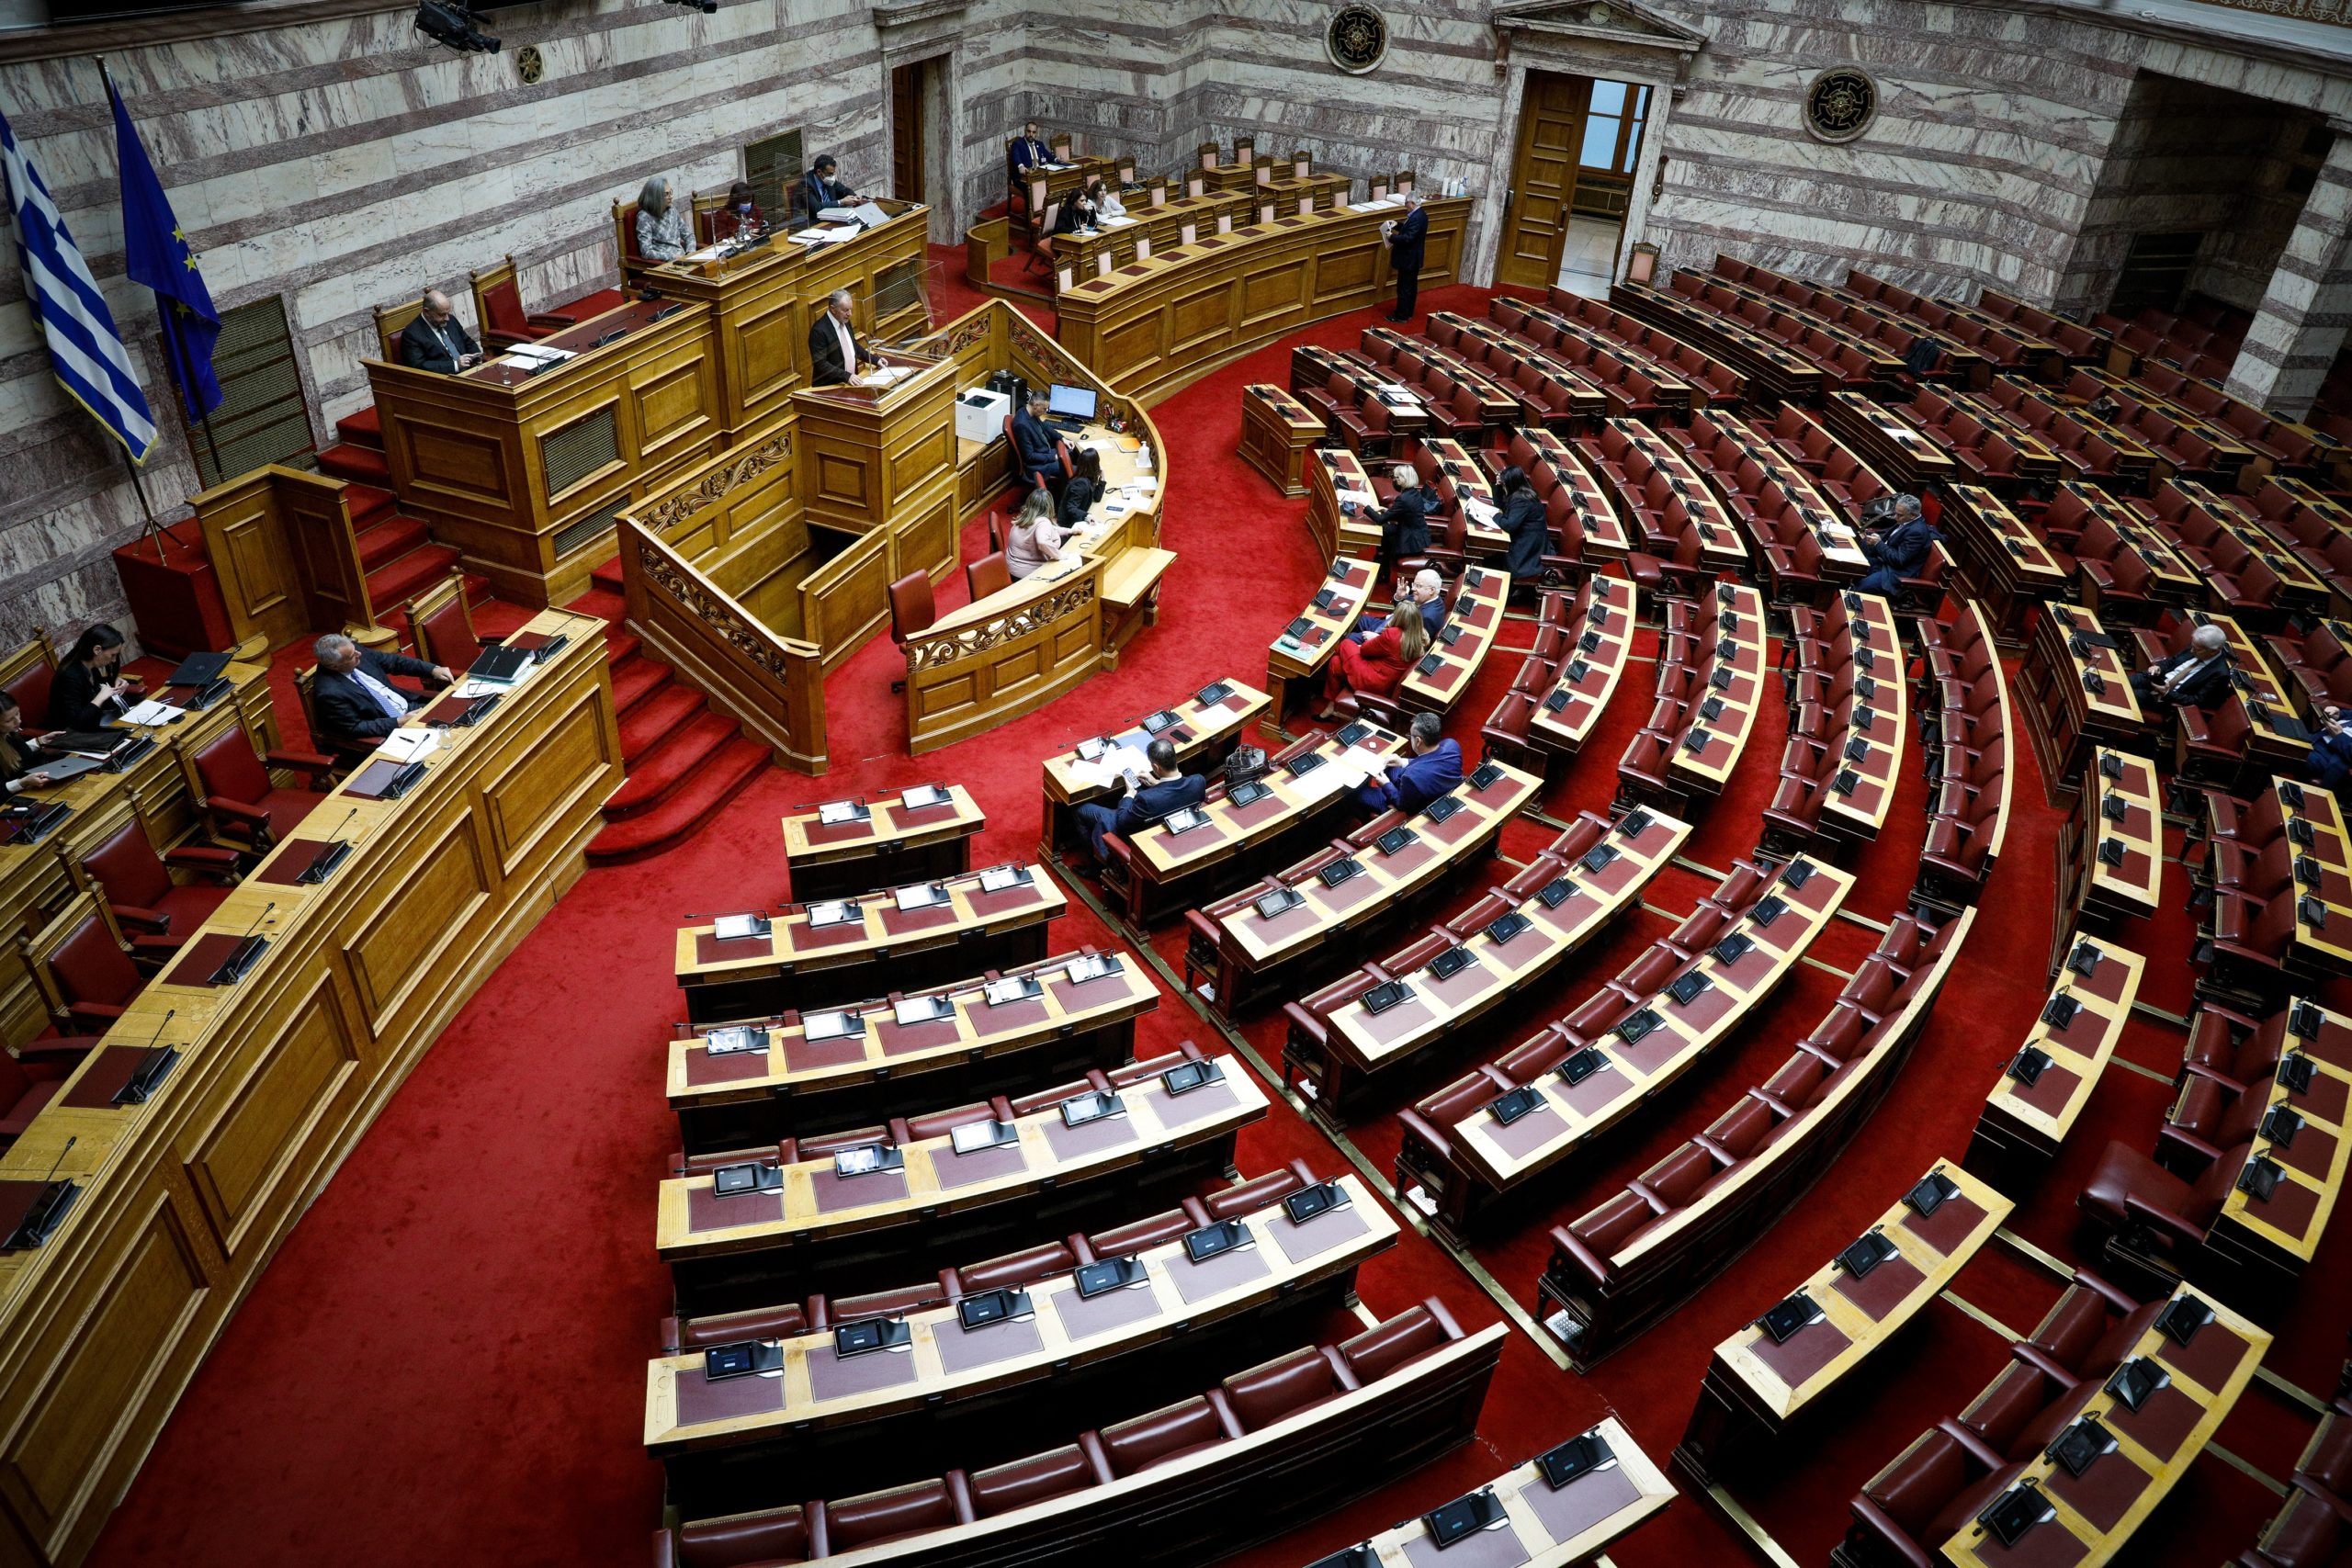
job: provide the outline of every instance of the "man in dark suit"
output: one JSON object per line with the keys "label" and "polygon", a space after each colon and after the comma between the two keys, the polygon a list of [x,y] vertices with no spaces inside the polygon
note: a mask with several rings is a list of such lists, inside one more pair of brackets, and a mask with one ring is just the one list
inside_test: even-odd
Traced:
{"label": "man in dark suit", "polygon": [[2188,647],[2132,673],[2130,679],[2142,705],[2158,709],[2186,707],[2209,709],[2225,699],[2232,688],[2228,637],[2217,626],[2200,626],[2192,633]]}
{"label": "man in dark suit", "polygon": [[797,199],[797,205],[808,223],[815,223],[823,209],[849,205],[855,200],[857,193],[844,182],[835,179],[836,161],[829,155],[820,157],[803,179]]}
{"label": "man in dark suit", "polygon": [[385,737],[400,727],[408,713],[426,701],[423,695],[401,691],[390,684],[391,676],[405,675],[429,679],[444,686],[454,682],[450,670],[395,653],[363,650],[343,634],[327,634],[313,643],[317,667],[312,705],[322,738],[346,739]]}
{"label": "man in dark suit", "polygon": [[1905,494],[1895,500],[1893,523],[1883,531],[1863,532],[1860,547],[1872,569],[1859,583],[1860,591],[1892,600],[1899,592],[1902,579],[1917,575],[1926,568],[1933,547],[1941,536],[1923,517],[1920,503],[1915,496]]}
{"label": "man in dark suit", "polygon": [[1407,737],[1409,757],[1388,759],[1385,777],[1368,781],[1358,792],[1359,802],[1374,812],[1394,809],[1408,814],[1420,810],[1432,800],[1453,790],[1464,778],[1460,743],[1442,735],[1439,716],[1426,712],[1414,715]]}
{"label": "man in dark suit", "polygon": [[1030,120],[1024,123],[1023,134],[1008,144],[1009,175],[1017,186],[1023,172],[1052,161],[1049,147],[1039,136],[1037,121]]}
{"label": "man in dark suit", "polygon": [[1110,832],[1129,836],[1181,808],[1200,804],[1204,798],[1208,783],[1204,777],[1184,775],[1177,769],[1175,745],[1164,737],[1149,741],[1145,755],[1151,771],[1148,779],[1130,773],[1125,776],[1125,793],[1114,807],[1091,803],[1078,807],[1077,816],[1098,862],[1108,860],[1104,840]]}
{"label": "man in dark suit", "polygon": [[1422,267],[1429,221],[1418,192],[1405,195],[1406,217],[1385,226],[1397,291],[1395,310],[1385,318],[1392,322],[1408,321],[1416,313],[1419,274]]}
{"label": "man in dark suit", "polygon": [[401,362],[411,367],[453,375],[480,363],[481,356],[478,344],[454,319],[452,304],[447,296],[438,289],[427,289],[424,295],[421,313],[403,329],[399,339]]}
{"label": "man in dark suit", "polygon": [[[1425,567],[1419,570],[1405,591],[1404,596],[1419,605],[1428,637],[1434,640],[1449,611],[1443,592],[1443,579],[1435,569]],[[1386,616],[1371,616],[1359,620],[1355,629],[1347,634],[1350,641],[1359,643],[1386,628]]]}
{"label": "man in dark suit", "polygon": [[1058,433],[1044,422],[1050,406],[1050,397],[1044,391],[1030,391],[1024,407],[1012,417],[1012,434],[1021,468],[1033,486],[1043,485],[1058,498],[1066,479],[1063,465],[1063,443]]}
{"label": "man in dark suit", "polygon": [[872,364],[866,346],[852,327],[854,302],[849,290],[840,289],[830,295],[827,310],[812,322],[808,342],[812,370],[812,384],[818,387],[846,384],[858,370]]}

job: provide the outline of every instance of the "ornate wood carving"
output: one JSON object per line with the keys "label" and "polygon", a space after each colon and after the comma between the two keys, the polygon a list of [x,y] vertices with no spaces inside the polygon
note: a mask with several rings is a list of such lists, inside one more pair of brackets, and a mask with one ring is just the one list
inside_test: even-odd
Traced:
{"label": "ornate wood carving", "polygon": [[788,427],[718,468],[714,468],[699,479],[661,498],[638,519],[643,526],[657,533],[664,533],[791,457],[793,434]]}
{"label": "ornate wood carving", "polygon": [[711,592],[698,576],[681,569],[675,559],[653,542],[640,539],[639,559],[641,578],[724,639],[733,649],[780,682],[786,680],[788,665],[773,635],[746,622],[725,599]]}
{"label": "ornate wood carving", "polygon": [[1072,615],[1083,613],[1095,598],[1096,583],[1091,576],[982,626],[930,641],[911,642],[907,646],[909,670],[918,671],[935,670],[994,649]]}

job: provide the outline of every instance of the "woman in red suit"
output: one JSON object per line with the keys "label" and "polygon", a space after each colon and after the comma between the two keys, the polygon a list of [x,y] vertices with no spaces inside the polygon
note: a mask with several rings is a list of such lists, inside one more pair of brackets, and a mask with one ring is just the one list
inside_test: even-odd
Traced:
{"label": "woman in red suit", "polygon": [[1327,673],[1326,704],[1318,717],[1336,717],[1338,698],[1349,692],[1383,696],[1396,690],[1412,666],[1425,655],[1428,638],[1425,622],[1417,603],[1402,597],[1393,606],[1385,626],[1360,643],[1341,639]]}

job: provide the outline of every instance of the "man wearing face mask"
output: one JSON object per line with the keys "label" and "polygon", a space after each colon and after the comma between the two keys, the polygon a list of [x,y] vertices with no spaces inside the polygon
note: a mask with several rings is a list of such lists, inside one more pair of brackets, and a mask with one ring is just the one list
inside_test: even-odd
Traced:
{"label": "man wearing face mask", "polygon": [[713,234],[716,242],[726,243],[746,233],[754,233],[765,229],[766,222],[748,182],[738,180],[732,184],[725,206],[715,214],[713,220]]}

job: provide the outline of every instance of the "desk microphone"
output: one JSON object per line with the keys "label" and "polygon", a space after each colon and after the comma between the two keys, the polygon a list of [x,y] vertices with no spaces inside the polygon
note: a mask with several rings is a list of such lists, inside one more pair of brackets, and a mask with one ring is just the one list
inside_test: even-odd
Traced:
{"label": "desk microphone", "polygon": [[175,1015],[175,1008],[168,1010],[143,1048],[145,1057],[113,1096],[114,1104],[125,1105],[144,1103],[175,1061],[178,1054],[175,1047],[159,1045],[160,1037]]}
{"label": "desk microphone", "polygon": [[41,1185],[48,1186],[55,1179],[56,1173],[72,1149],[78,1143],[78,1134],[69,1137],[62,1147],[50,1170],[41,1179]]}
{"label": "desk microphone", "polygon": [[40,1246],[54,1229],[79,1190],[70,1180],[60,1185],[55,1175],[78,1140],[78,1134],[68,1137],[41,1182],[42,1192],[28,1207],[14,1229],[0,1244],[0,1249],[28,1249]]}
{"label": "desk microphone", "polygon": [[254,961],[267,943],[267,939],[256,935],[257,929],[275,909],[275,901],[271,900],[257,916],[214,973],[212,982],[216,984],[234,984],[244,976]]}
{"label": "desk microphone", "polygon": [[311,862],[298,876],[300,882],[314,885],[321,882],[336,868],[350,852],[351,846],[339,837],[357,813],[358,807],[355,806],[321,845]]}

